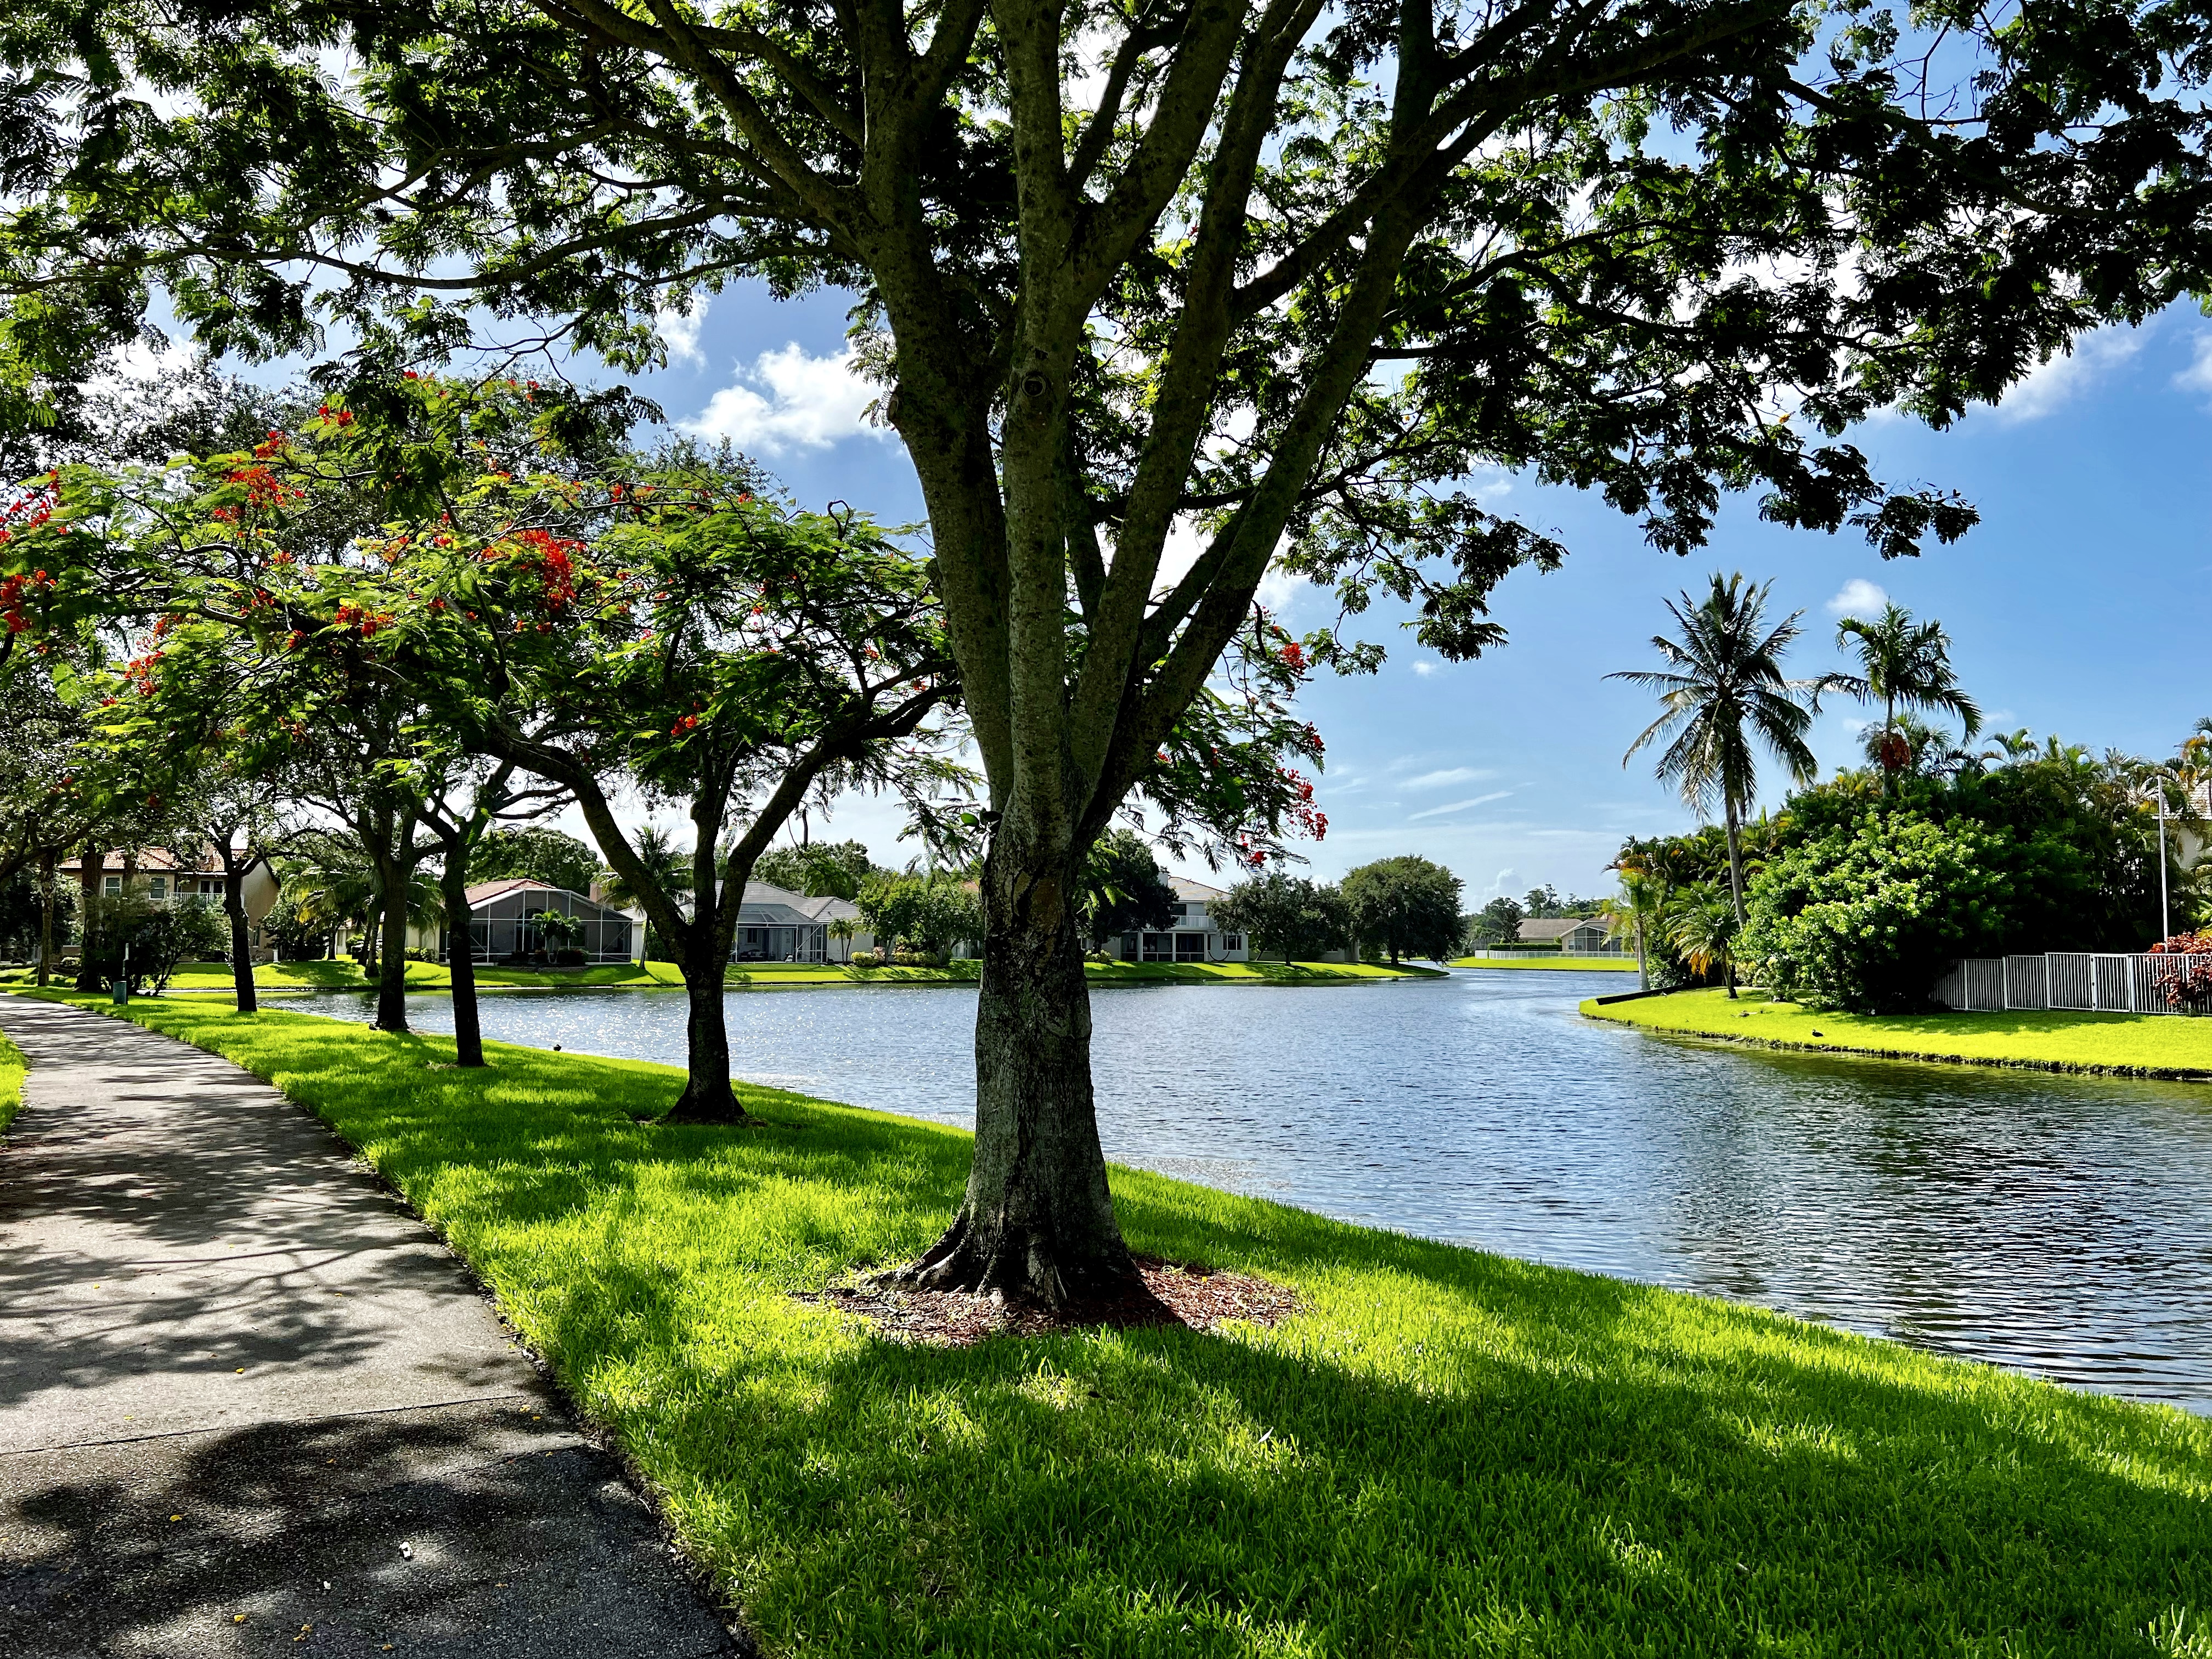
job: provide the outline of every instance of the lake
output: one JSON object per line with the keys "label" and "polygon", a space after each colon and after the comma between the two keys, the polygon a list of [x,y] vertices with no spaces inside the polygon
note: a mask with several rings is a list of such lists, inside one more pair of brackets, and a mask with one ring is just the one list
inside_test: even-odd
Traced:
{"label": "lake", "polygon": [[[2082,1386],[2212,1413],[2212,1087],[1765,1052],[1646,1035],[1582,1019],[1576,1002],[1633,985],[1612,974],[1458,972],[1446,979],[1334,987],[1156,987],[1105,989],[1093,997],[1100,1132],[1112,1159],[1361,1223],[1745,1302]],[[734,993],[727,1000],[735,1070],[743,1078],[824,1097],[963,1125],[972,1123],[972,990],[950,987]],[[679,994],[584,991],[486,995],[481,1005],[488,1039],[682,1063],[684,1002]],[[450,1001],[419,996],[409,1001],[418,1030],[450,1030]],[[319,1010],[366,1020],[368,998],[325,995]]]}

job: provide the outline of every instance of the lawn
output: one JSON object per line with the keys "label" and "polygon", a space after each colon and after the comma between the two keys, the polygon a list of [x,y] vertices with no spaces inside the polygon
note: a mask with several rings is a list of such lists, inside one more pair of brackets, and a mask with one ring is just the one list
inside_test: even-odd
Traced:
{"label": "lawn", "polygon": [[1614,1004],[1582,1003],[1583,1014],[1656,1030],[1711,1036],[1761,1043],[1851,1051],[1888,1056],[2149,1074],[2212,1077],[2212,1019],[2137,1014],[2026,1011],[1879,1017],[1820,1012],[1747,989],[1733,1003],[1721,989],[1703,989]]}
{"label": "lawn", "polygon": [[1471,957],[1456,959],[1450,965],[1456,968],[1504,969],[1637,971],[1638,964],[1633,957],[1570,957],[1494,959]]}
{"label": "lawn", "polygon": [[20,1109],[21,1085],[25,1076],[26,1062],[20,1050],[3,1036],[0,1036],[0,1134],[4,1134]]}
{"label": "lawn", "polygon": [[2212,1595],[2212,1422],[2053,1387],[1720,1303],[1332,1223],[1300,1212],[1125,1170],[1114,1176],[1124,1230],[1140,1250],[1264,1274],[1296,1288],[1305,1310],[1279,1327],[1078,1334],[953,1349],[895,1346],[793,1294],[915,1254],[956,1206],[969,1153],[960,1132],[744,1085],[758,1130],[657,1129],[631,1121],[673,1098],[667,1069],[495,1046],[489,1072],[448,1070],[449,1044],[276,1011],[253,1018],[175,999],[134,1003],[130,1017],[238,1060],[329,1121],[476,1265],[516,1326],[655,1490],[672,1527],[773,1653],[786,1656],[2141,1655],[2203,1653]]}

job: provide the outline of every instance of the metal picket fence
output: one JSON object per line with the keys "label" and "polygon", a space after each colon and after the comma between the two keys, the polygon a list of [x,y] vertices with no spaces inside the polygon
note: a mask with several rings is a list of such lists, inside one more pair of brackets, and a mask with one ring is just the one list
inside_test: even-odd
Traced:
{"label": "metal picket fence", "polygon": [[2057,952],[2042,955],[1956,960],[1935,987],[1934,1000],[1960,1012],[2042,1010],[2188,1014],[2212,1013],[2212,955]]}

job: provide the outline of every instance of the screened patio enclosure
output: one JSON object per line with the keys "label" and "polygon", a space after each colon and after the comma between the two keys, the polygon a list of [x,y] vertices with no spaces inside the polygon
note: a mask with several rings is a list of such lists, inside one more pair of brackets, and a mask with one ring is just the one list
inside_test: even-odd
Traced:
{"label": "screened patio enclosure", "polygon": [[[580,950],[587,963],[625,963],[635,957],[635,925],[629,916],[579,894],[533,881],[512,879],[471,885],[468,932],[471,958],[481,963],[553,956],[562,950]],[[568,940],[550,940],[546,928],[531,918],[549,911],[574,920],[575,934]],[[449,930],[441,938],[441,951],[449,958],[455,942]]]}

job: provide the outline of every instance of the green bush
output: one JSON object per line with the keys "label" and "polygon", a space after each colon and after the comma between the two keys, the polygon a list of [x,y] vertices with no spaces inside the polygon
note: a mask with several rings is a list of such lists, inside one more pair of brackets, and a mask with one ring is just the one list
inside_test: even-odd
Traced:
{"label": "green bush", "polygon": [[2008,899],[2016,858],[2010,835],[1960,817],[1939,824],[1913,811],[1869,811],[1849,823],[1837,823],[1771,862],[1753,879],[1747,896],[1748,925],[1737,951],[1741,961],[1757,963],[1765,982],[1779,995],[1814,1006],[1864,1013],[1903,1012],[1925,1007],[1935,981],[1952,957],[2001,951],[2011,921]]}

